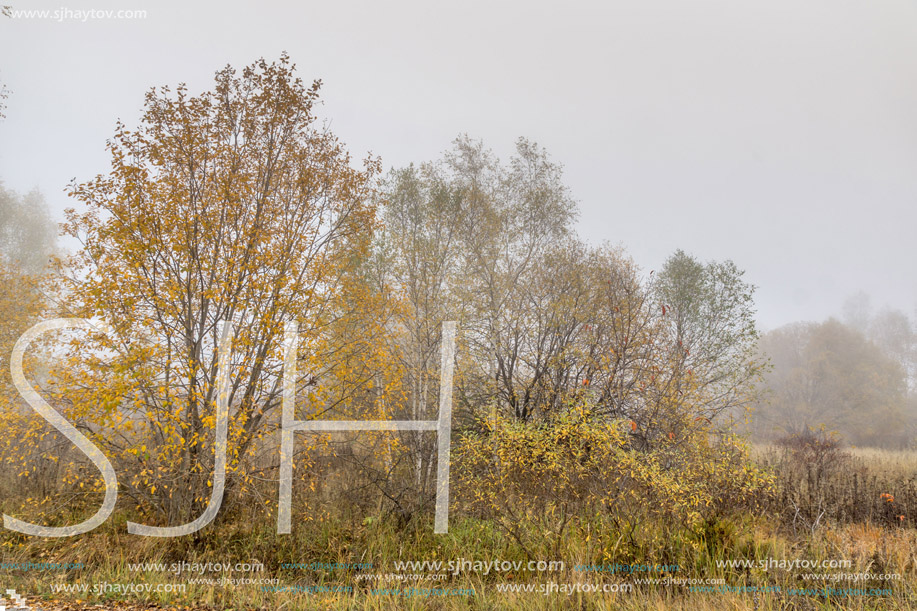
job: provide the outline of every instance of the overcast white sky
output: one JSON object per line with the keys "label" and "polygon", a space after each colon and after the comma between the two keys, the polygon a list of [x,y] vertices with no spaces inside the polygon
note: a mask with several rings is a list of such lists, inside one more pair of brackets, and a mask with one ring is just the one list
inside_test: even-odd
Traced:
{"label": "overcast white sky", "polygon": [[844,298],[863,288],[878,306],[886,304],[914,313],[917,294],[917,0],[746,0],[460,1],[153,2],[149,0],[54,2],[3,0],[15,9],[82,10],[130,9],[147,11],[145,19],[0,19],[0,79],[13,91],[0,132],[0,179],[18,192],[40,187],[56,213],[73,204],[62,192],[72,177],[84,180],[108,169],[104,145],[118,118],[134,125],[148,87],[186,82],[194,92],[211,87],[213,72],[228,63],[241,66],[288,51],[305,80],[324,80],[322,114],[358,160],[371,150],[389,167],[436,158],[463,131],[506,156],[519,135],[540,142],[566,170],[566,181],[580,205],[580,233],[590,240],[621,243],[648,273],[678,247],[705,259],[733,259],[756,285],[760,324],[767,329],[798,319],[818,320],[839,312]]}

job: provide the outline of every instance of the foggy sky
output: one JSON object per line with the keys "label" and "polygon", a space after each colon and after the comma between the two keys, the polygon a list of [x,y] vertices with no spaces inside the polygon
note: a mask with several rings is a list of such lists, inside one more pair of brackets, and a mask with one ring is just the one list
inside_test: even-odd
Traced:
{"label": "foggy sky", "polygon": [[118,118],[135,126],[149,87],[186,82],[194,93],[211,87],[213,73],[228,63],[240,68],[262,56],[271,61],[287,50],[304,80],[323,79],[321,115],[358,160],[370,151],[381,156],[386,168],[437,158],[460,132],[480,139],[505,158],[519,135],[539,142],[565,167],[565,181],[580,204],[579,232],[590,241],[622,244],[648,274],[678,247],[705,259],[733,259],[758,288],[759,323],[767,329],[799,319],[818,320],[840,312],[844,298],[863,288],[878,306],[887,304],[913,314],[917,299],[917,119],[917,0],[650,0],[578,2],[387,1],[259,2],[35,2],[4,0],[16,9],[142,9],[146,20],[0,20],[0,79],[13,91],[0,130],[0,180],[18,192],[40,187],[55,213],[75,204],[62,193],[70,179],[86,180],[109,169],[104,145]]}

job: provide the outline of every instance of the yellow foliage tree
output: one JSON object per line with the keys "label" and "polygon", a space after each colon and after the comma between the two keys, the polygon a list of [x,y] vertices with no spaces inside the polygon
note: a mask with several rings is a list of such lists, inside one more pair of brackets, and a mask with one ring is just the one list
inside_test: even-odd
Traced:
{"label": "yellow foliage tree", "polygon": [[[301,397],[336,394],[341,405],[367,385],[336,383],[337,378],[355,379],[360,364],[380,357],[369,348],[383,323],[372,318],[385,310],[359,295],[363,288],[354,278],[376,224],[371,180],[378,171],[378,160],[367,159],[362,170],[353,169],[350,156],[333,134],[316,126],[313,110],[321,82],[305,87],[286,54],[275,62],[259,61],[237,73],[231,66],[217,72],[213,89],[194,96],[183,86],[150,90],[139,127],[133,131],[119,123],[110,144],[111,172],[70,188],[70,195],[83,204],[80,210],[69,210],[65,231],[80,240],[83,248],[67,262],[67,314],[103,321],[114,329],[112,336],[75,335],[66,365],[55,371],[57,405],[72,420],[82,424],[121,472],[121,487],[138,508],[152,511],[171,524],[192,520],[209,497],[213,467],[217,324],[226,319],[236,323],[230,381],[229,492],[253,492],[251,460],[276,425],[281,397],[283,326],[288,319],[299,322],[303,355]],[[340,351],[347,335],[352,349]]]}

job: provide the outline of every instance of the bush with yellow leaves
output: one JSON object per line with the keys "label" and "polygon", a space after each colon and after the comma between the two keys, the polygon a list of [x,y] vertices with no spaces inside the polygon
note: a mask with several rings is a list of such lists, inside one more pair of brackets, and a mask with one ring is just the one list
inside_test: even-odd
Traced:
{"label": "bush with yellow leaves", "polygon": [[[667,425],[679,434],[665,434],[648,446],[638,435],[634,421],[610,420],[596,416],[587,403],[580,402],[538,423],[528,423],[496,416],[480,421],[480,428],[462,436],[456,452],[458,499],[464,509],[477,517],[494,519],[525,547],[523,531],[551,533],[560,537],[568,523],[599,518],[625,534],[650,521],[659,529],[695,528],[707,520],[720,518],[734,512],[757,510],[774,488],[773,478],[753,465],[743,440],[727,432],[713,431],[705,420],[673,415]],[[525,529],[522,525],[536,525],[537,529]]]}

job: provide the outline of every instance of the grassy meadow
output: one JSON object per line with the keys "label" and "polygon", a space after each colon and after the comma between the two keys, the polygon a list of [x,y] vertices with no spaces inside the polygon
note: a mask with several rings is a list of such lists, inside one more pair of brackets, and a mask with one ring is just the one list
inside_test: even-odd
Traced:
{"label": "grassy meadow", "polygon": [[[36,539],[5,532],[2,541],[5,563],[81,563],[82,567],[57,570],[3,570],[3,585],[27,594],[31,602],[53,610],[57,604],[113,605],[143,603],[151,608],[240,609],[650,609],[721,610],[910,609],[917,607],[917,452],[832,448],[826,457],[777,446],[756,446],[753,458],[777,475],[777,489],[758,514],[738,514],[686,528],[646,521],[627,533],[603,515],[571,517],[559,532],[547,530],[534,511],[511,531],[496,521],[456,512],[447,535],[433,535],[432,516],[420,516],[404,524],[394,519],[342,515],[294,523],[292,535],[278,536],[268,515],[238,511],[192,536],[166,540],[126,534],[123,514],[88,535],[62,539]],[[245,563],[244,572],[176,572],[181,563]],[[148,584],[158,590],[185,583],[183,592],[103,592],[107,584]],[[462,561],[522,563],[509,570],[478,570]],[[456,562],[460,569],[402,566],[397,561]],[[541,570],[525,570],[531,560],[564,561]],[[576,584],[596,584],[607,592],[567,591]],[[97,591],[73,592],[75,584],[85,584]],[[226,576],[240,583],[219,583]],[[652,565],[670,570],[642,570]],[[802,562],[826,565],[810,568]]]}

